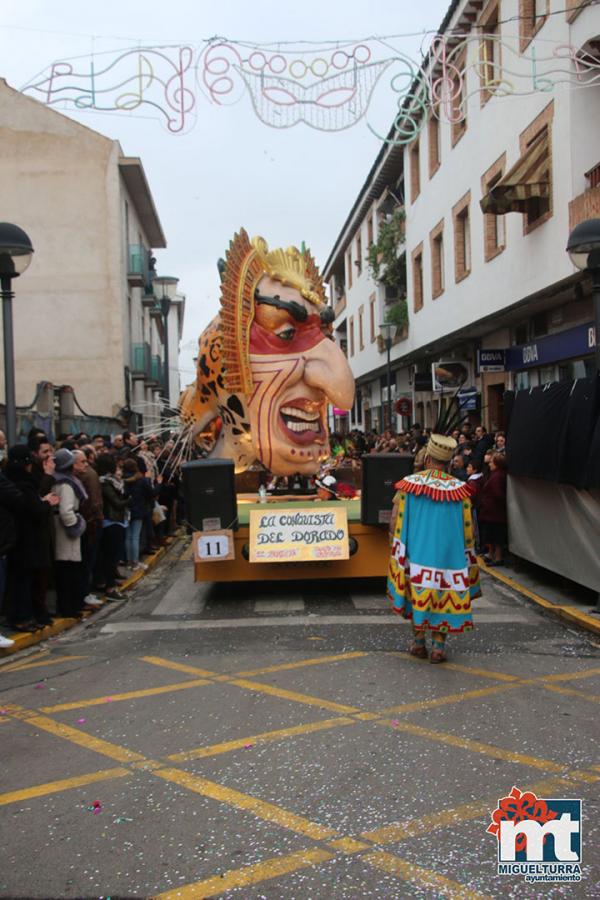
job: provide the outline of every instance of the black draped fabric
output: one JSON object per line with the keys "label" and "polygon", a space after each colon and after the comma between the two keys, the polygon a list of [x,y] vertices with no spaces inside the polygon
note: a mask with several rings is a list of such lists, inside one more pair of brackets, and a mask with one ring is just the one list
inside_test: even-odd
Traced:
{"label": "black draped fabric", "polygon": [[504,409],[505,429],[507,432],[510,427],[510,423],[514,406],[515,398],[515,392],[512,390],[506,390],[503,395]]}
{"label": "black draped fabric", "polygon": [[596,478],[596,484],[588,484],[588,463],[593,435],[600,415],[600,391],[598,378],[577,379],[573,384],[567,407],[567,439],[561,462],[560,482],[572,485],[579,489],[595,487],[600,487],[600,481]]}
{"label": "black draped fabric", "polygon": [[589,489],[600,488],[600,415],[596,422],[595,428],[591,439],[590,446],[585,473],[585,487]]}
{"label": "black draped fabric", "polygon": [[510,474],[572,485],[578,489],[600,487],[600,387],[598,377],[554,384],[515,393],[507,438],[507,461]]}

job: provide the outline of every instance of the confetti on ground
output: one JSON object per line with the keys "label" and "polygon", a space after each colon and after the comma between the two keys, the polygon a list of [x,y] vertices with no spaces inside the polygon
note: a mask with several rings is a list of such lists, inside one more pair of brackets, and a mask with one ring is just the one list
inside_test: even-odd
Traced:
{"label": "confetti on ground", "polygon": [[36,689],[41,689],[45,687],[44,683],[37,683],[35,686]]}
{"label": "confetti on ground", "polygon": [[394,718],[391,723],[393,727],[397,727],[399,724],[399,720],[395,719]]}
{"label": "confetti on ground", "polygon": [[120,824],[128,822],[132,822],[134,820],[131,818],[125,817],[119,816],[121,817],[117,817],[114,821],[115,824]]}
{"label": "confetti on ground", "polygon": [[102,812],[102,806],[100,801],[99,800],[95,800],[92,805],[92,806],[87,807],[88,810],[93,812],[94,815],[98,814]]}
{"label": "confetti on ground", "polygon": [[254,745],[252,743],[248,743],[244,745],[244,749],[249,749],[253,747]]}
{"label": "confetti on ground", "polygon": [[1,709],[0,711],[0,715],[8,715],[8,710],[4,709]]}
{"label": "confetti on ground", "polygon": [[83,724],[87,722],[86,718],[80,718],[77,720],[77,724]]}
{"label": "confetti on ground", "polygon": [[105,702],[113,702],[113,698],[111,697],[106,697],[105,700]]}

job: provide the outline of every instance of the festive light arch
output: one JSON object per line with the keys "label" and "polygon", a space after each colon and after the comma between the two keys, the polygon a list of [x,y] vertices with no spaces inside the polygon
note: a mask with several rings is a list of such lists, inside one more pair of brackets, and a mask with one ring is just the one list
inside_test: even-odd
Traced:
{"label": "festive light arch", "polygon": [[600,53],[594,41],[581,48],[537,38],[521,53],[518,36],[453,32],[425,36],[429,46],[416,61],[393,45],[391,38],[378,37],[343,43],[257,45],[214,38],[197,47],[186,45],[138,48],[55,62],[21,89],[48,105],[65,104],[79,110],[132,112],[144,110],[156,113],[171,134],[184,134],[196,123],[201,95],[212,104],[225,107],[248,95],[257,118],[268,127],[283,129],[301,124],[327,132],[343,131],[366,118],[374,90],[386,72],[390,75],[389,90],[397,96],[398,112],[388,135],[381,135],[367,122],[368,128],[382,141],[399,145],[413,141],[430,114],[453,125],[464,119],[470,97],[483,91],[500,99],[555,90],[560,84],[584,89],[600,85]]}

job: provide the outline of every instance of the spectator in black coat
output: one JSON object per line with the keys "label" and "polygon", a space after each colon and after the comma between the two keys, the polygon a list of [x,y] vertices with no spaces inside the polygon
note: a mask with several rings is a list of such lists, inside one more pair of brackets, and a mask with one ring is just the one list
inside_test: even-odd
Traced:
{"label": "spectator in black coat", "polygon": [[[39,564],[34,569],[32,575],[32,588],[34,613],[36,620],[45,624],[52,624],[52,619],[48,611],[46,598],[52,569],[53,555],[53,541],[54,531],[52,517],[48,517],[42,525],[38,560]],[[35,434],[29,433],[28,438],[28,445],[32,452],[33,463],[32,473],[37,486],[39,496],[43,497],[52,492],[55,481],[54,449],[45,433],[39,431]]]}
{"label": "spectator in black coat", "polygon": [[23,445],[17,445],[10,448],[8,455],[7,476],[20,491],[24,504],[17,514],[16,541],[8,554],[8,620],[15,631],[29,632],[50,623],[36,620],[33,602],[33,571],[43,562],[42,537],[52,514],[52,507],[59,505],[58,497],[52,492],[40,498],[36,480],[32,473],[33,459],[30,449]]}
{"label": "spectator in black coat", "polygon": [[147,568],[140,560],[140,536],[148,505],[153,505],[155,496],[155,490],[149,478],[142,474],[135,459],[124,460],[123,470],[125,489],[125,494],[130,500],[129,512],[131,517],[125,536],[126,559],[129,567],[133,569]]}
{"label": "spectator in black coat", "polygon": [[475,439],[472,457],[474,461],[482,463],[486,452],[493,446],[494,442],[493,436],[487,433],[486,429],[481,424],[475,428]]}
{"label": "spectator in black coat", "polygon": [[[7,556],[14,545],[17,537],[17,519],[21,512],[26,512],[25,502],[20,491],[5,475],[0,473],[0,610],[4,611],[4,603],[6,590]],[[0,634],[0,649],[5,649],[13,645],[14,641]]]}

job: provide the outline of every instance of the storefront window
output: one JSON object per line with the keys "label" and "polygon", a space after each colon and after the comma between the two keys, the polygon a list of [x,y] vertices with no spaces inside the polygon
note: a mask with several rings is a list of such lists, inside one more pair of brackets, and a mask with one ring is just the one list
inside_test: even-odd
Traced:
{"label": "storefront window", "polygon": [[530,385],[530,375],[529,371],[524,371],[522,372],[517,372],[515,375],[515,389],[520,390],[529,389]]}
{"label": "storefront window", "polygon": [[583,360],[578,360],[561,363],[559,367],[559,381],[569,381],[581,378],[593,377],[595,369],[593,357]]}
{"label": "storefront window", "polygon": [[555,366],[553,365],[551,366],[547,366],[539,368],[539,373],[540,385],[550,384],[556,380],[555,370]]}

